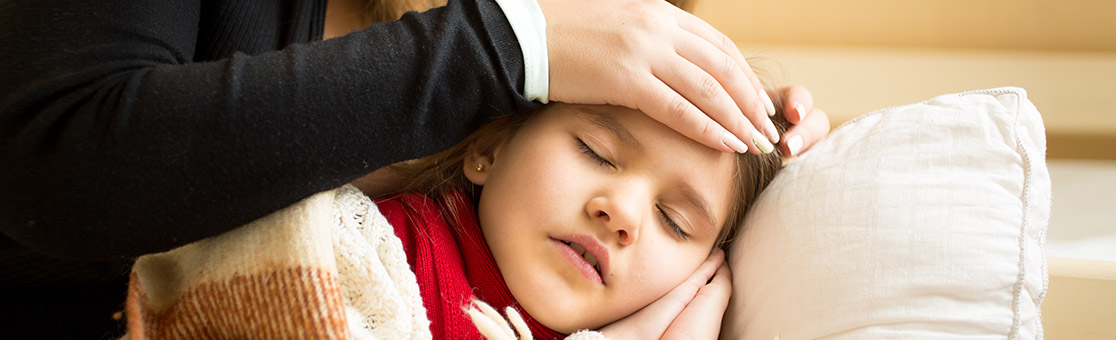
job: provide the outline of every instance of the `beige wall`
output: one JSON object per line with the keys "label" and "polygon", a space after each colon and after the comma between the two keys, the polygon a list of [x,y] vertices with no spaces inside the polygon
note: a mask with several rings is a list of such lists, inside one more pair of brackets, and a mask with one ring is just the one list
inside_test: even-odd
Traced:
{"label": "beige wall", "polygon": [[693,12],[733,38],[747,56],[764,57],[772,62],[759,66],[774,71],[777,84],[803,84],[812,91],[819,106],[830,114],[835,126],[848,119],[878,109],[925,100],[939,94],[999,86],[1019,86],[1028,90],[1029,96],[1043,114],[1048,132],[1051,158],[1116,158],[1116,16],[1116,1],[960,0],[913,1],[905,0],[699,0]]}
{"label": "beige wall", "polygon": [[924,1],[902,0],[701,0],[696,2],[694,13],[726,31],[733,32],[738,41],[768,44],[816,44],[975,48],[1039,49],[1102,51],[1116,51],[1116,1],[1106,0],[942,0]]}

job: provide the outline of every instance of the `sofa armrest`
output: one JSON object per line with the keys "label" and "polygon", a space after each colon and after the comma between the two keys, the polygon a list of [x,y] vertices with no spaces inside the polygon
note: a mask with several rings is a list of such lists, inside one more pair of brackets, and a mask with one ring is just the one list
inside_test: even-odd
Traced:
{"label": "sofa armrest", "polygon": [[1048,258],[1049,282],[1048,292],[1041,308],[1046,339],[1109,339],[1116,334],[1116,323],[1112,320],[1116,312],[1116,262],[1060,258]]}

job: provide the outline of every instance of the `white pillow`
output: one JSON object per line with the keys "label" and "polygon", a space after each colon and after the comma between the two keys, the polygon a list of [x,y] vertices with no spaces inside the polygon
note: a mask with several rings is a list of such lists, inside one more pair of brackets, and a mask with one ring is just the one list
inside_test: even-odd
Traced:
{"label": "white pillow", "polygon": [[940,96],[925,102],[876,111],[847,122],[786,167],[760,197],[746,218],[743,230],[729,252],[735,288],[723,329],[723,339],[1042,339],[1039,307],[1047,286],[1044,243],[1050,209],[1050,181],[1045,162],[1046,144],[1042,119],[1023,89],[1007,87]]}

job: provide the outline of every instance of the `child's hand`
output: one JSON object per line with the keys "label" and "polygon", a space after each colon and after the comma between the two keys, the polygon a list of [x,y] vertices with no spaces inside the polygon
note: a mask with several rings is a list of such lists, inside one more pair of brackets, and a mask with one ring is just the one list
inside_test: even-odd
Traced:
{"label": "child's hand", "polygon": [[633,0],[611,1],[587,0],[538,0],[545,17],[549,63],[549,99],[576,104],[613,104],[638,109],[691,139],[718,150],[759,153],[756,142],[769,152],[772,148],[771,140],[777,141],[768,114],[774,114],[774,108],[768,95],[735,44],[727,37],[702,20],[661,0]]}
{"label": "child's hand", "polygon": [[674,320],[662,338],[667,339],[718,339],[721,323],[731,295],[732,283],[731,273],[727,261],[723,261],[718,268],[711,281],[699,290],[697,294]]}
{"label": "child's hand", "polygon": [[604,327],[599,331],[610,339],[618,340],[625,339],[716,339],[719,334],[722,317],[726,309],[731,292],[731,274],[722,250],[716,249],[692,275],[664,296],[633,314]]}

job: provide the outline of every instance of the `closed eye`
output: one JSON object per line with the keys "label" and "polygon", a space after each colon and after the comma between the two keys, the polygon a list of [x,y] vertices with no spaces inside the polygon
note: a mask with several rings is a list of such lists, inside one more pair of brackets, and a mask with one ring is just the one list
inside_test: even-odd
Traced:
{"label": "closed eye", "polygon": [[598,163],[602,166],[615,167],[613,163],[602,157],[595,151],[591,148],[583,141],[579,138],[576,138],[576,141],[581,152],[586,155],[590,158]]}
{"label": "closed eye", "polygon": [[683,231],[677,223],[672,220],[665,210],[657,206],[656,208],[659,212],[662,218],[664,223],[674,232],[679,239],[684,240],[688,239],[688,235]]}

